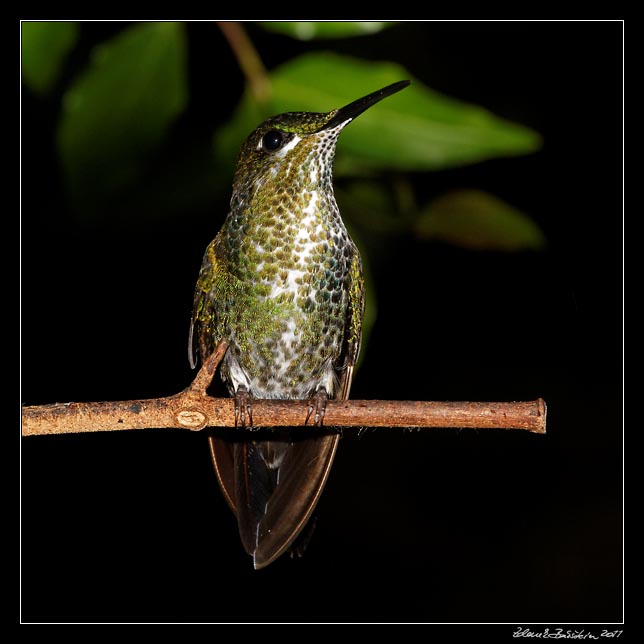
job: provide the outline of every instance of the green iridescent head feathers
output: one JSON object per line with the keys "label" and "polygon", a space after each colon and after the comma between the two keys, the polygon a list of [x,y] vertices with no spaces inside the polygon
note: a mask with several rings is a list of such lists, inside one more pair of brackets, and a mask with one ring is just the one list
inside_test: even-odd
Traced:
{"label": "green iridescent head feathers", "polygon": [[[350,122],[374,104],[409,85],[410,81],[400,81],[359,99],[341,108],[326,113],[306,112],[290,112],[271,117],[264,122],[252,132],[241,147],[235,174],[235,189],[248,190],[250,184],[263,184],[267,177],[263,176],[268,170],[271,178],[275,178],[282,167],[291,167],[307,168],[307,157],[320,153],[322,158],[317,161],[322,161],[330,169],[335,150],[335,144],[341,130]],[[321,172],[314,175],[322,178],[329,173]]]}

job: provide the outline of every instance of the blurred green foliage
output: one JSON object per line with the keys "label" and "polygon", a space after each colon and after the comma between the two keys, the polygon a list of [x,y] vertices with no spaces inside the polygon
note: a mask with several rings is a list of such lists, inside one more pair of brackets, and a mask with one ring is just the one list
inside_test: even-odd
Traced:
{"label": "blurred green foliage", "polygon": [[[361,116],[359,126],[347,128],[340,139],[334,174],[362,181],[343,188],[352,212],[369,214],[369,221],[356,221],[372,230],[407,232],[465,247],[506,251],[540,247],[538,230],[526,241],[526,226],[516,226],[521,214],[493,200],[466,193],[453,211],[444,206],[455,201],[455,194],[444,202],[401,212],[401,205],[381,182],[383,174],[440,170],[502,156],[527,154],[540,148],[541,137],[529,128],[497,117],[484,108],[446,97],[414,80],[411,86]],[[63,89],[57,143],[70,197],[81,217],[101,215],[115,208],[134,215],[143,198],[139,186],[145,173],[150,174],[149,159],[163,143],[168,130],[188,105],[187,34],[183,22],[134,23],[96,47],[80,73]],[[189,192],[206,196],[230,190],[234,163],[241,142],[267,116],[286,111],[330,111],[397,80],[412,78],[411,74],[396,62],[375,62],[346,57],[324,50],[298,55],[265,74],[270,92],[263,102],[254,97],[249,85],[228,122],[215,127],[213,157],[198,153],[151,177],[159,194],[152,200],[162,215],[165,207],[180,210],[180,204],[168,195]],[[55,88],[64,60],[78,39],[79,25],[68,22],[23,22],[22,27],[23,82],[35,93],[42,96]],[[321,39],[362,36],[395,27],[395,23],[372,22],[258,23],[267,30],[296,38]]]}
{"label": "blurred green foliage", "polygon": [[[361,115],[359,127],[347,127],[338,145],[335,174],[353,176],[385,170],[408,171],[436,170],[504,155],[522,154],[533,151],[540,145],[540,137],[531,130],[496,117],[484,109],[445,97],[414,81],[411,86],[379,105],[377,110],[370,110]],[[315,52],[292,59],[270,73],[270,98],[260,106],[248,90],[239,104],[232,120],[218,132],[215,146],[221,165],[231,163],[242,140],[263,120],[273,114],[289,111],[327,112],[349,103],[359,97],[397,81],[410,78],[410,74],[401,66],[390,62],[374,63],[341,56],[328,52]]]}
{"label": "blurred green foliage", "polygon": [[448,193],[434,200],[424,208],[416,223],[415,228],[420,237],[454,244],[474,250],[499,250],[508,251],[541,250],[545,245],[545,237],[537,225],[526,215],[493,195],[477,190],[461,190]]}
{"label": "blurred green foliage", "polygon": [[[361,116],[358,125],[347,128],[340,139],[334,173],[343,180],[336,190],[341,209],[354,236],[405,234],[475,250],[506,251],[539,250],[546,241],[536,224],[527,216],[493,196],[477,191],[454,192],[419,205],[411,181],[405,180],[405,173],[426,173],[502,157],[528,154],[540,148],[541,136],[527,127],[500,118],[482,107],[439,94],[416,79],[396,61],[374,62],[340,55],[329,50],[329,38],[367,37],[384,29],[396,29],[396,22],[256,23],[276,38],[325,39],[325,49],[296,55],[266,73],[259,67],[261,84],[269,90],[261,99],[256,96],[257,78],[246,78],[247,85],[229,121],[213,124],[213,144],[176,154],[156,165],[153,160],[166,141],[168,132],[190,103],[187,60],[188,35],[185,23],[165,22],[137,23],[127,26],[95,47],[77,75],[60,88],[61,70],[79,38],[79,25],[68,22],[23,22],[22,27],[22,82],[38,97],[61,96],[56,142],[70,201],[80,219],[87,221],[108,218],[181,217],[188,200],[210,203],[218,196],[230,194],[234,162],[243,139],[267,116],[286,111],[330,111],[398,80],[412,79],[412,85]],[[254,52],[250,39],[244,46],[232,48],[243,70],[245,55],[261,61],[261,52]],[[375,300],[370,283],[370,309],[364,326],[367,333],[375,317]]]}
{"label": "blurred green foliage", "polygon": [[65,22],[23,22],[22,27],[22,69],[24,82],[38,95],[44,95],[51,91],[58,79],[64,60],[76,43],[78,36],[78,28],[75,23]]}
{"label": "blurred green foliage", "polygon": [[261,22],[262,27],[270,31],[287,35],[300,40],[343,38],[354,36],[374,34],[389,26],[394,25],[394,22],[379,22],[375,21],[355,22],[308,22],[304,21],[292,22],[276,22]]}
{"label": "blurred green foliage", "polygon": [[66,91],[58,131],[58,145],[70,193],[82,206],[93,201],[114,203],[111,197],[139,180],[147,158],[160,144],[169,126],[187,105],[186,35],[180,23],[143,23],[125,31],[96,49],[86,68]]}

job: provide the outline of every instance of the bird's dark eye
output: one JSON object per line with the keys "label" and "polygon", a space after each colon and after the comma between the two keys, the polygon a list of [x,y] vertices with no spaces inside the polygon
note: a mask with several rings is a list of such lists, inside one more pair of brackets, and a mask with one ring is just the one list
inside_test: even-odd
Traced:
{"label": "bird's dark eye", "polygon": [[277,150],[283,145],[284,141],[284,136],[282,132],[278,130],[270,130],[263,136],[262,141],[262,147],[264,151],[272,152]]}

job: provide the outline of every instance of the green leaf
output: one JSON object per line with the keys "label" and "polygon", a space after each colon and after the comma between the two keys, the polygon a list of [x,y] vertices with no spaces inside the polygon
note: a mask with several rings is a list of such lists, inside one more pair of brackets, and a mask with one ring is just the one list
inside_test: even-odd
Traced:
{"label": "green leaf", "polygon": [[341,38],[373,34],[397,23],[372,21],[360,22],[313,22],[299,21],[297,22],[262,22],[258,23],[265,29],[301,40]]}
{"label": "green leaf", "polygon": [[161,143],[169,126],[185,107],[187,98],[185,30],[180,23],[138,23],[95,49],[89,65],[73,84],[64,97],[64,107],[58,130],[58,145],[69,187],[78,207],[87,210],[116,207],[118,201],[116,193],[136,183],[145,167],[145,162]]}
{"label": "green leaf", "polygon": [[[358,175],[385,169],[425,171],[441,169],[480,161],[496,157],[529,153],[537,149],[542,141],[536,132],[495,116],[483,108],[446,97],[428,88],[418,81],[413,81],[411,86],[375,105],[347,127],[340,137],[335,173]],[[216,138],[217,152],[222,160],[235,160],[240,143],[266,116],[288,111],[330,111],[394,82],[410,78],[410,74],[401,66],[391,62],[370,62],[341,56],[327,52],[315,52],[295,58],[274,70],[270,75],[272,91],[270,100],[260,108],[246,92],[232,120],[221,129]]]}
{"label": "green leaf", "polygon": [[46,95],[53,89],[60,75],[64,61],[78,39],[78,27],[76,23],[70,22],[22,22],[22,76],[25,83],[33,92],[39,95]]}
{"label": "green leaf", "polygon": [[436,199],[426,208],[417,222],[416,231],[420,237],[437,240],[461,247],[474,250],[505,251],[540,250],[546,246],[545,235],[531,218],[498,198],[484,192],[473,190],[464,190],[449,193]]}

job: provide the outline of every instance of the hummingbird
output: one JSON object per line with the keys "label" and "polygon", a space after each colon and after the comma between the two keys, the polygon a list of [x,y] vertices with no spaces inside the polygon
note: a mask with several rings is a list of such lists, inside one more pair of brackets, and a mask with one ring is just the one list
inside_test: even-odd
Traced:
{"label": "hummingbird", "polygon": [[234,401],[236,425],[252,430],[252,399],[283,399],[308,400],[306,425],[312,415],[316,432],[303,434],[302,428],[272,429],[267,433],[243,431],[233,438],[208,437],[217,478],[224,496],[237,518],[241,540],[256,569],[263,568],[289,550],[297,552],[331,469],[339,439],[339,433],[321,431],[328,399],[347,400],[360,347],[365,292],[360,253],[345,228],[333,193],[332,170],[338,138],[345,126],[374,104],[408,86],[411,81],[400,81],[327,113],[290,112],[271,117],[259,125],[242,144],[236,165],[229,213],[215,239],[207,246],[195,289],[189,344],[191,367],[205,360],[223,339],[229,344],[219,370],[222,379]]}

